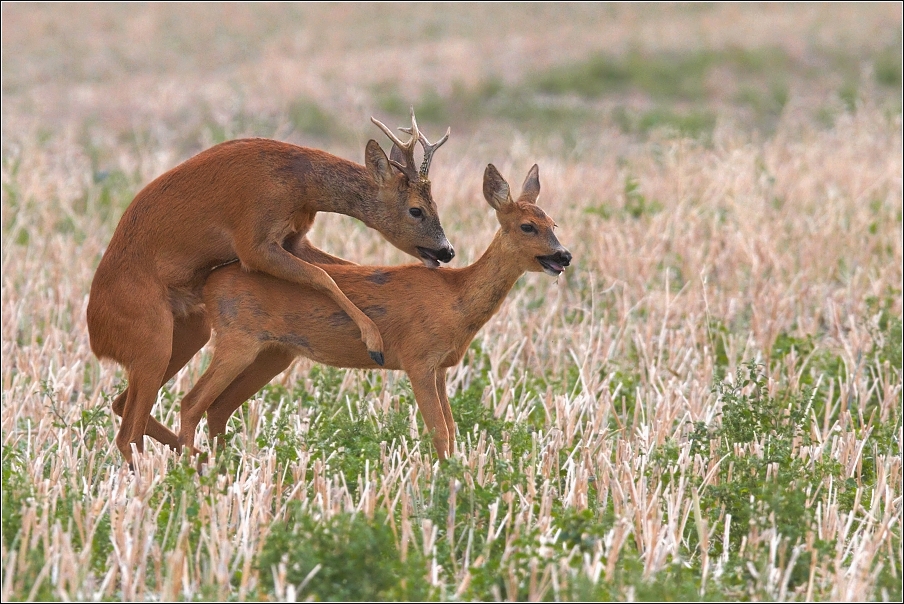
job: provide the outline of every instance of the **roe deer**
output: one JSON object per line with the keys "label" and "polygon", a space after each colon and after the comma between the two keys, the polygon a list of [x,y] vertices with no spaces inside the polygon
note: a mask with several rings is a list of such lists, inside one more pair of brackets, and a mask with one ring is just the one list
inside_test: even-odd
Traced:
{"label": "roe deer", "polygon": [[[493,316],[518,278],[528,270],[558,276],[570,264],[571,255],[556,239],[553,222],[535,203],[540,190],[537,165],[530,170],[517,201],[512,201],[508,185],[492,164],[485,171],[483,190],[487,202],[494,208],[501,228],[482,257],[467,268],[431,270],[415,265],[391,267],[351,266],[324,266],[343,292],[377,324],[387,346],[384,368],[404,370],[409,376],[415,398],[440,459],[444,459],[454,451],[455,428],[446,390],[446,369],[459,363],[478,330]],[[216,344],[210,366],[182,402],[179,442],[193,452],[196,427],[206,410],[211,437],[224,433],[228,418],[239,406],[300,355],[331,366],[354,368],[378,368],[358,339],[353,321],[332,299],[309,286],[294,285],[261,273],[249,273],[231,265],[213,271],[202,293],[216,333]]]}
{"label": "roe deer", "polygon": [[[411,109],[411,139],[405,144],[375,118],[370,118],[394,143],[389,159],[374,139],[367,142],[364,166],[312,149],[268,139],[233,140],[214,146],[161,175],[139,192],[125,211],[93,278],[87,312],[91,348],[98,357],[114,359],[126,369],[129,387],[114,400],[113,411],[123,419],[115,443],[131,466],[133,443],[141,453],[144,433],[176,449],[177,436],[150,415],[159,390],[210,338],[210,326],[201,298],[201,289],[213,268],[237,260],[242,269],[259,271],[308,287],[326,296],[348,315],[375,364],[383,365],[384,344],[376,324],[347,298],[323,269],[313,264],[347,264],[313,247],[306,236],[318,211],[338,212],[359,219],[404,252],[420,258],[430,268],[452,259],[454,252],[440,224],[427,175],[433,152],[448,139],[449,132],[432,146],[419,131]],[[424,148],[424,160],[418,170],[413,156],[418,141]]]}

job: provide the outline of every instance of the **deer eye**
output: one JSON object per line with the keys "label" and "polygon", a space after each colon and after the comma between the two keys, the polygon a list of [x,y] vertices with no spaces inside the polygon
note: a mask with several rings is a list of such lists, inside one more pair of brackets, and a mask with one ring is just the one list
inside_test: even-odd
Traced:
{"label": "deer eye", "polygon": [[536,232],[536,228],[531,224],[521,224],[521,229],[524,233],[528,233],[528,234]]}
{"label": "deer eye", "polygon": [[412,217],[417,218],[418,218],[422,217],[423,213],[421,209],[416,207],[414,207],[409,209],[409,213]]}

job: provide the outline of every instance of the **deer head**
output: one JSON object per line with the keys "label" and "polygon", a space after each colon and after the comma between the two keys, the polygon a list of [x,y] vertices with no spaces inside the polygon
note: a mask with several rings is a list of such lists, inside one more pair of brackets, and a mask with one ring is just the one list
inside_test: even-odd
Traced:
{"label": "deer head", "polygon": [[508,258],[519,263],[521,270],[531,272],[544,272],[552,276],[559,276],[570,263],[573,255],[561,245],[553,231],[555,223],[536,203],[540,190],[538,167],[536,163],[530,170],[523,184],[522,189],[517,201],[512,200],[508,184],[493,165],[489,163],[484,174],[483,191],[486,201],[494,208],[501,227],[499,237]]}
{"label": "deer head", "polygon": [[[376,141],[369,140],[366,150],[366,168],[377,185],[379,202],[376,212],[382,214],[371,218],[371,222],[378,225],[379,232],[394,246],[422,260],[425,265],[432,268],[438,267],[440,262],[449,262],[454,256],[454,250],[445,235],[439,219],[436,205],[432,198],[428,172],[434,151],[448,139],[450,128],[442,139],[431,145],[418,128],[412,107],[410,129],[399,128],[411,136],[406,143],[394,135],[391,130],[375,118],[370,119],[391,139],[393,146],[388,159]],[[424,159],[419,169],[415,168],[414,149],[419,141],[424,150]]]}

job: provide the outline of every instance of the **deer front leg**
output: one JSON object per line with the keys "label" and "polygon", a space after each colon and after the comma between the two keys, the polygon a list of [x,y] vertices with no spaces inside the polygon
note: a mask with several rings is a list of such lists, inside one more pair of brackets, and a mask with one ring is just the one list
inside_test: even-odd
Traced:
{"label": "deer front leg", "polygon": [[288,238],[283,247],[293,255],[309,263],[314,264],[353,265],[355,263],[331,255],[320,249],[315,247],[306,236],[300,235]]}
{"label": "deer front leg", "polygon": [[450,435],[443,410],[443,406],[438,393],[436,370],[432,368],[419,368],[411,370],[406,370],[412,385],[413,392],[419,409],[427,428],[433,434],[433,443],[436,449],[440,461],[445,460],[449,453]]}
{"label": "deer front leg", "polygon": [[438,397],[440,401],[445,422],[448,433],[448,450],[450,455],[455,454],[455,446],[456,428],[447,392],[446,379],[446,368],[438,368],[435,373],[436,388]]}
{"label": "deer front leg", "polygon": [[370,357],[381,367],[384,363],[384,350],[383,341],[378,329],[371,319],[353,304],[324,270],[291,254],[278,244],[272,243],[258,249],[258,253],[252,253],[250,258],[239,255],[242,262],[246,267],[263,272],[285,280],[312,287],[330,296],[343,311],[348,315],[361,331],[363,341],[367,347]]}

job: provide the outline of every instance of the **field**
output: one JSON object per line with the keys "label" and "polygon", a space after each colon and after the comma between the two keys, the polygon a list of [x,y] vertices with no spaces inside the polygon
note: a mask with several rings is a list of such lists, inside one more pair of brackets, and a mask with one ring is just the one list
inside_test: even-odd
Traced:
{"label": "field", "polygon": [[[902,598],[902,83],[902,15],[897,4],[639,5],[137,5],[3,3],[2,25],[2,600],[898,600]],[[534,273],[523,276],[450,376],[449,394],[459,431],[454,457],[439,465],[403,373],[336,370],[300,360],[247,403],[232,419],[226,447],[200,475],[190,461],[149,440],[132,474],[116,449],[111,399],[125,386],[122,368],[92,356],[84,315],[93,273],[125,207],[150,180],[215,142],[260,135],[322,149],[361,163],[367,139],[387,142],[369,119],[404,125],[410,104],[431,140],[452,126],[452,136],[432,162],[433,194],[460,267],[475,260],[489,243],[498,224],[480,192],[483,169],[492,162],[515,187],[538,162],[542,187],[540,201],[576,260],[560,279]],[[399,264],[410,259],[350,217],[320,214],[311,239],[330,253],[364,264]],[[209,345],[162,390],[154,415],[176,429],[180,402],[210,359]],[[199,446],[210,448],[202,421]]]}

